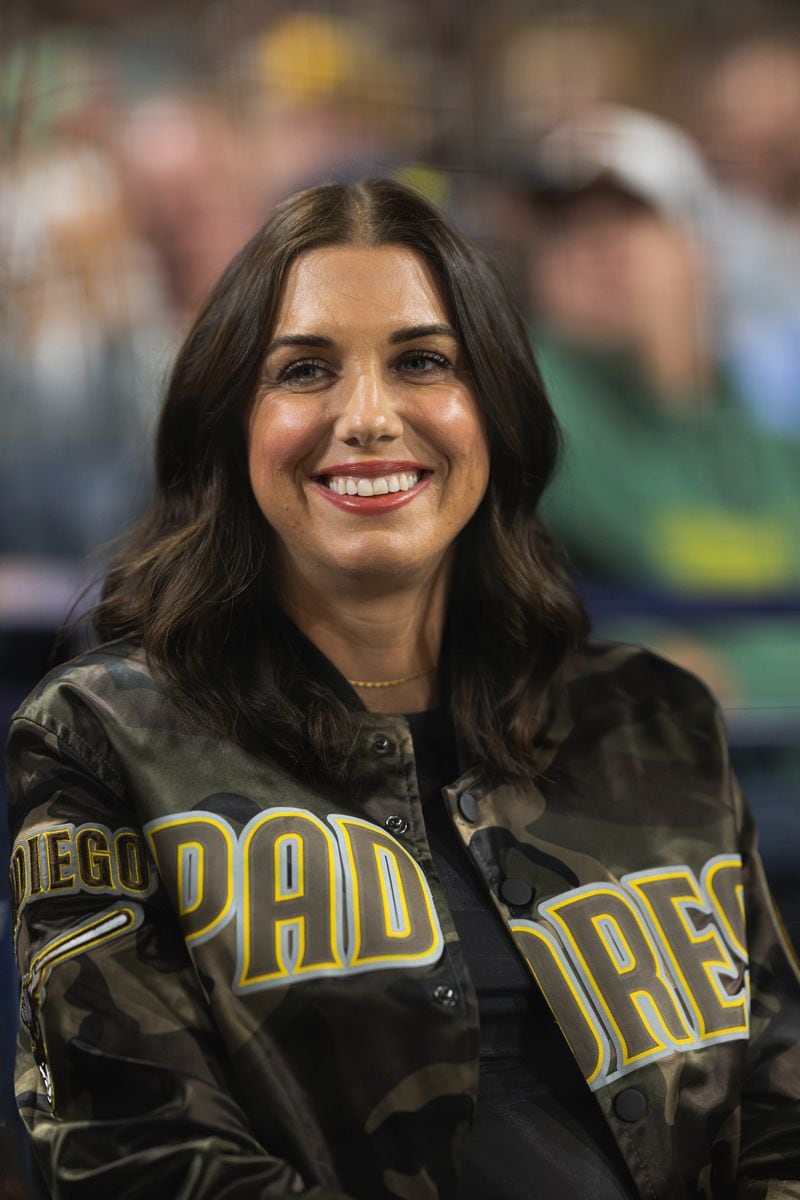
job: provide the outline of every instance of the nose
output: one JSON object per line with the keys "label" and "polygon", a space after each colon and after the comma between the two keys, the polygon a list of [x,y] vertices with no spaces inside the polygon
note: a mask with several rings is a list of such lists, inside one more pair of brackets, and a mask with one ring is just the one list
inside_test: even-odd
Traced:
{"label": "nose", "polygon": [[343,404],[334,424],[334,434],[339,441],[351,446],[368,447],[374,443],[392,441],[401,435],[403,428],[402,421],[397,409],[391,384],[384,379],[379,368],[366,367],[356,371],[350,381],[345,381],[345,387]]}

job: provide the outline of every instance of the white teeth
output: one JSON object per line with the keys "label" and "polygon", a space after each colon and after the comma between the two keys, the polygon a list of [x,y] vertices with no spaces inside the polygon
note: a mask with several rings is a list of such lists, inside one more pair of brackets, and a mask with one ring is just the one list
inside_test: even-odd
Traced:
{"label": "white teeth", "polygon": [[397,475],[378,477],[370,479],[364,478],[356,479],[350,476],[344,477],[328,477],[327,486],[333,491],[341,495],[367,497],[409,490],[419,482],[419,472],[402,472]]}

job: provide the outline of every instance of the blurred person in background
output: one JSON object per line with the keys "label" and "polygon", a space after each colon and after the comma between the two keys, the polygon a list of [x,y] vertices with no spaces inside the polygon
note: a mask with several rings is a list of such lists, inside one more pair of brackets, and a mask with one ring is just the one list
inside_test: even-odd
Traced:
{"label": "blurred person in background", "polygon": [[257,37],[250,38],[237,54],[239,85],[244,88],[251,153],[261,175],[261,193],[270,206],[298,188],[330,179],[382,174],[425,153],[436,122],[432,120],[429,71],[431,62],[420,46],[411,50],[389,44],[384,26],[391,25],[391,12],[372,26],[352,16],[307,12],[287,15],[270,23]]}
{"label": "blurred person in background", "polygon": [[[738,600],[800,589],[800,543],[796,535],[800,496],[800,446],[758,429],[714,355],[713,284],[697,221],[704,202],[705,176],[687,138],[663,122],[639,112],[606,105],[556,129],[538,145],[535,199],[538,233],[530,272],[536,346],[570,445],[564,470],[547,497],[546,512],[588,578]],[[709,677],[728,703],[766,710],[797,702],[800,673],[800,627],[749,616],[730,624],[687,627],[685,653],[695,669]]]}
{"label": "blurred person in background", "polygon": [[168,311],[177,333],[190,323],[225,264],[260,224],[272,198],[256,177],[256,153],[248,142],[243,122],[234,122],[211,95],[194,95],[185,91],[157,91],[133,103],[119,132],[117,148],[123,178],[140,233],[153,250],[165,285]]}
{"label": "blurred person in background", "polygon": [[[753,36],[711,35],[704,39],[688,37],[680,22],[648,8],[619,22],[600,12],[566,13],[557,21],[542,20],[515,31],[499,49],[492,72],[493,119],[486,127],[485,161],[512,175],[530,158],[531,149],[551,129],[565,121],[578,120],[596,104],[615,103],[667,113],[696,137],[694,173],[704,175],[702,200],[691,216],[698,226],[714,284],[710,334],[716,359],[725,366],[755,424],[800,439],[800,230],[797,207],[800,111],[800,46],[796,33],[772,34],[764,17]],[[531,213],[514,192],[505,191],[496,202],[495,222],[514,262],[522,260]]]}
{"label": "blurred person in background", "polygon": [[727,188],[760,203],[800,229],[800,58],[800,43],[796,34],[775,35],[765,28],[759,35],[737,40],[706,59],[701,88],[693,100],[695,108],[693,123],[715,175]]}
{"label": "blurred person in background", "polygon": [[162,336],[163,307],[156,266],[135,232],[113,164],[100,151],[83,145],[59,143],[31,148],[10,164],[0,185],[0,235],[6,254],[7,272],[0,354],[18,379],[4,394],[4,437],[0,454],[0,495],[4,517],[0,541],[0,553],[79,559],[120,532],[145,504],[151,486],[146,450],[159,371],[166,363],[166,346]]}
{"label": "blurred person in background", "polygon": [[577,117],[596,104],[640,98],[647,87],[648,76],[645,49],[633,19],[615,20],[610,14],[572,12],[567,18],[542,19],[520,26],[501,40],[490,65],[492,113],[492,150],[502,158],[504,152],[514,155],[531,145],[557,125]]}
{"label": "blurred person in background", "polygon": [[719,303],[720,351],[757,423],[800,440],[800,42],[796,33],[778,37],[763,26],[759,34],[705,52],[680,111],[698,137],[720,189],[718,203],[707,233],[714,251]]}
{"label": "blurred person in background", "polygon": [[163,297],[157,262],[138,232],[124,184],[105,144],[107,126],[120,115],[120,85],[113,62],[87,39],[59,34],[17,47],[6,63],[7,76],[18,88],[7,100],[22,126],[0,182],[0,238],[5,266],[0,353],[7,377],[3,398],[4,436],[0,450],[0,500],[4,517],[0,535],[0,556],[41,556],[77,561],[120,532],[140,512],[150,492],[150,476],[146,449],[159,381],[167,359]]}
{"label": "blurred person in background", "polygon": [[513,184],[525,179],[530,151],[549,130],[597,104],[616,100],[638,90],[642,50],[632,36],[629,24],[572,14],[572,19],[540,19],[503,32],[489,60],[488,111],[482,116],[486,143],[480,149],[487,166],[482,210],[477,215],[476,224],[498,247],[518,288],[524,293],[527,287],[526,267],[536,224],[526,189]]}

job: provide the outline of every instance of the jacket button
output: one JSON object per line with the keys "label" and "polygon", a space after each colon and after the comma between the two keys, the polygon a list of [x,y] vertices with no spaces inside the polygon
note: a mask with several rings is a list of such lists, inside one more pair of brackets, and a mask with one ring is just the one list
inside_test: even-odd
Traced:
{"label": "jacket button", "polygon": [[389,738],[384,735],[377,735],[373,742],[373,748],[376,754],[383,755],[390,753],[393,747]]}
{"label": "jacket button", "polygon": [[473,823],[478,821],[480,816],[480,811],[478,802],[474,795],[468,792],[464,792],[459,798],[458,803],[459,810],[464,819]]}
{"label": "jacket button", "polygon": [[613,1103],[613,1107],[616,1114],[621,1120],[628,1122],[638,1121],[645,1114],[647,1107],[647,1101],[645,1095],[639,1090],[635,1088],[626,1088],[615,1096]]}
{"label": "jacket button", "polygon": [[534,889],[524,880],[517,878],[507,878],[500,886],[499,893],[503,901],[511,907],[523,907],[529,905],[534,895]]}
{"label": "jacket button", "polygon": [[408,821],[402,816],[394,814],[387,817],[384,823],[386,829],[394,834],[401,834],[406,832],[408,828]]}
{"label": "jacket button", "polygon": [[456,991],[448,985],[438,985],[433,992],[433,998],[439,1004],[446,1007],[451,1007],[456,1005],[458,997]]}

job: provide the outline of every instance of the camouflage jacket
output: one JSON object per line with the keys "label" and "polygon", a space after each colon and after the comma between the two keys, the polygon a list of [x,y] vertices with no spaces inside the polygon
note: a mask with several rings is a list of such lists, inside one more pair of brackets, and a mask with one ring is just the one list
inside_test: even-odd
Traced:
{"label": "camouflage jacket", "polygon": [[[56,1196],[188,1200],[314,1195],[329,1200],[451,1200],[457,1193],[459,1149],[468,1133],[478,1074],[477,1002],[426,840],[408,723],[402,717],[360,712],[360,736],[348,787],[303,785],[271,761],[188,727],[131,645],[91,652],[51,674],[16,714],[9,740],[16,944],[22,982],[17,1084],[19,1105]],[[485,882],[487,896],[542,989],[624,1156],[640,1194],[650,1199],[800,1197],[800,1007],[797,972],[772,908],[747,814],[730,773],[718,710],[697,680],[652,655],[624,647],[593,647],[575,661],[567,684],[558,690],[535,777],[526,786],[489,786],[477,770],[469,770],[443,794],[458,837]]]}

